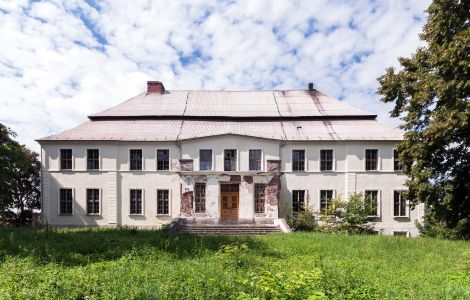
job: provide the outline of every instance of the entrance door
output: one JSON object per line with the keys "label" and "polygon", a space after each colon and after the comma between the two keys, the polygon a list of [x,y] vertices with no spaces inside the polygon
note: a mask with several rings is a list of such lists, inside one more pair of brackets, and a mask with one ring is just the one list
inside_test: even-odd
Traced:
{"label": "entrance door", "polygon": [[239,184],[221,184],[220,189],[221,187],[221,221],[238,221],[239,196]]}

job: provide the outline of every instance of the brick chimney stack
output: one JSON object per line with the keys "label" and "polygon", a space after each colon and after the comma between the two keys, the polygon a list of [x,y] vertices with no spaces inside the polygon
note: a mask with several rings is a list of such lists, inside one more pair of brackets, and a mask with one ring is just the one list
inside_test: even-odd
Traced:
{"label": "brick chimney stack", "polygon": [[147,81],[147,94],[154,93],[158,93],[162,94],[165,92],[165,88],[162,82],[158,81]]}

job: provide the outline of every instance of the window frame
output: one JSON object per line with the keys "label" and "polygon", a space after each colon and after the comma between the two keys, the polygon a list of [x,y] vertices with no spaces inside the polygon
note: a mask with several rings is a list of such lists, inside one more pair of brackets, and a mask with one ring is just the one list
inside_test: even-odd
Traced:
{"label": "window frame", "polygon": [[[215,163],[214,158],[214,153],[213,149],[201,148],[199,148],[198,151],[198,170],[202,172],[207,172],[214,171],[215,168],[214,167]],[[211,168],[208,170],[202,170],[201,167],[201,151],[211,151]]]}
{"label": "window frame", "polygon": [[381,212],[382,208],[381,207],[381,190],[377,189],[364,189],[363,191],[364,199],[364,203],[365,205],[366,196],[366,192],[375,191],[377,192],[377,207],[376,214],[374,215],[368,215],[369,218],[380,218],[381,216]]}
{"label": "window frame", "polygon": [[[255,215],[261,215],[266,213],[266,189],[267,185],[266,183],[256,182],[258,183],[253,183],[253,210]],[[262,185],[264,186],[263,199],[263,211],[258,211],[256,210],[257,206],[256,201],[257,200],[256,195],[256,186],[259,186]]]}
{"label": "window frame", "polygon": [[318,197],[319,211],[321,216],[323,214],[322,209],[322,199],[321,197],[322,191],[332,191],[332,195],[330,199],[329,197],[330,200],[335,198],[336,196],[336,190],[334,189],[319,189]]}
{"label": "window frame", "polygon": [[[403,165],[401,164],[397,158],[395,158],[395,153],[397,153],[398,155],[396,156],[399,156],[399,154],[398,150],[395,148],[393,148],[393,171],[396,172],[403,172]],[[396,163],[399,167],[400,168],[396,168]]]}
{"label": "window frame", "polygon": [[[335,149],[328,148],[324,148],[319,150],[319,161],[318,170],[321,172],[333,172],[336,170],[335,167],[335,162],[336,164],[335,157]],[[332,169],[330,170],[322,170],[321,168],[322,164],[321,152],[323,151],[332,151]]]}
{"label": "window frame", "polygon": [[[59,159],[58,164],[58,169],[61,171],[72,171],[75,169],[74,156],[74,152],[72,148],[59,148],[58,151],[58,155]],[[70,150],[71,152],[71,167],[69,170],[68,168],[66,169],[62,168],[62,158],[61,151],[63,150]]]}
{"label": "window frame", "polygon": [[[86,170],[89,171],[100,171],[102,169],[101,162],[101,149],[97,147],[95,148],[86,148]],[[88,161],[89,157],[88,152],[90,150],[98,150],[98,168],[96,169],[89,169],[88,166]]]}
{"label": "window frame", "polygon": [[[85,204],[86,214],[88,216],[100,216],[102,213],[102,189],[97,187],[88,187],[86,188],[85,189],[85,198],[86,206]],[[98,190],[99,196],[99,197],[98,201],[99,209],[98,213],[88,213],[88,190]]]}
{"label": "window frame", "polygon": [[[169,148],[156,148],[155,153],[155,164],[156,162],[155,169],[157,171],[171,171],[172,166],[171,159],[171,152]],[[158,151],[162,151],[160,150],[164,150],[168,151],[168,169],[159,169],[158,166]]]}
{"label": "window frame", "polygon": [[[167,188],[158,188],[157,187],[155,196],[156,202],[156,215],[159,216],[170,216],[171,214],[171,189]],[[167,191],[168,193],[168,212],[166,213],[159,213],[159,203],[158,192],[160,191]]]}
{"label": "window frame", "polygon": [[[294,148],[296,149],[291,149],[291,171],[294,172],[306,172],[307,170],[307,151],[304,147],[303,149],[299,148]],[[303,151],[304,153],[304,157],[303,170],[294,170],[294,151]]]}
{"label": "window frame", "polygon": [[[128,151],[128,170],[132,172],[144,171],[145,170],[144,161],[144,156],[143,149],[141,148],[129,148]],[[131,159],[131,151],[133,150],[140,150],[141,152],[141,169],[135,169],[135,170],[130,167],[132,166]]]}
{"label": "window frame", "polygon": [[[239,164],[239,152],[237,148],[228,148],[223,150],[223,168],[224,172],[237,172],[239,169],[238,162]],[[235,170],[226,170],[225,167],[225,151],[229,151],[227,150],[234,151],[235,151]]]}
{"label": "window frame", "polygon": [[[129,188],[128,191],[128,213],[129,217],[141,216],[145,216],[145,189],[143,188]],[[142,201],[141,208],[141,213],[131,213],[131,191],[133,190],[141,190],[141,203]]]}
{"label": "window frame", "polygon": [[[74,215],[75,207],[75,189],[71,187],[62,187],[58,189],[58,193],[57,210],[57,215],[60,216],[72,216]],[[61,201],[60,192],[62,190],[72,190],[72,209],[71,213],[61,213],[60,208]]]}
{"label": "window frame", "polygon": [[[194,214],[198,215],[202,215],[206,214],[207,193],[207,184],[204,182],[196,182],[194,185],[194,203],[193,208]],[[196,187],[198,185],[204,185],[204,211],[200,212],[197,212],[196,209],[197,205],[196,204],[196,196],[197,198]]]}
{"label": "window frame", "polygon": [[403,192],[407,190],[399,189],[393,189],[392,192],[392,199],[391,203],[392,207],[391,206],[392,217],[395,218],[410,218],[410,209],[409,204],[407,200],[404,200],[405,204],[405,214],[403,215],[395,215],[395,192],[398,192],[400,195],[401,202],[403,202],[403,198],[402,193]]}
{"label": "window frame", "polygon": [[[307,190],[305,189],[292,189],[291,192],[291,204],[292,212],[294,213],[298,213],[304,211],[306,211],[305,210],[307,206],[307,200],[306,202],[307,194]],[[294,210],[294,192],[296,192],[297,191],[303,191],[303,205],[302,209],[298,210]],[[298,200],[297,202],[299,202]],[[300,208],[300,205],[299,206]]]}
{"label": "window frame", "polygon": [[[376,148],[364,148],[363,154],[364,156],[364,171],[367,172],[377,172],[381,170],[381,164],[380,153],[380,149]],[[377,152],[377,160],[376,169],[370,170],[367,169],[367,150],[376,150]]]}
{"label": "window frame", "polygon": [[[253,172],[259,172],[264,170],[264,152],[262,148],[252,148],[248,149],[248,171]],[[260,151],[260,161],[259,159],[260,165],[260,169],[258,170],[252,170],[250,167],[250,155],[251,151]]]}

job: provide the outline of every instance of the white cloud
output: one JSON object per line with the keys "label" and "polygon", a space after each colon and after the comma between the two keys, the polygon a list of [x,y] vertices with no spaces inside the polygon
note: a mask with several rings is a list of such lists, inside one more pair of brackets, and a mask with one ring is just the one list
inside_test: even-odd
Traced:
{"label": "white cloud", "polygon": [[378,85],[376,79],[387,66],[397,66],[397,57],[410,55],[420,43],[418,35],[425,20],[424,10],[430,1],[309,1],[286,1],[248,0],[233,2],[203,1],[100,1],[98,7],[91,2],[54,0],[37,2],[0,0],[0,121],[18,132],[20,141],[38,151],[35,139],[72,127],[86,120],[86,116],[121,102],[145,89],[145,81],[151,79],[162,80],[168,89],[285,89],[306,88],[307,82],[313,81],[320,90],[360,108],[377,113],[380,120],[395,126],[399,121],[387,118],[391,106],[380,103],[375,91]]}

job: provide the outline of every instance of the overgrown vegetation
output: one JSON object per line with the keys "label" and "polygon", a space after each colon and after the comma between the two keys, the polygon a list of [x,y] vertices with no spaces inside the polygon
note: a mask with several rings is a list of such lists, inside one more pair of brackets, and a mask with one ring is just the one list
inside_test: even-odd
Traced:
{"label": "overgrown vegetation", "polygon": [[315,211],[310,208],[305,208],[303,211],[295,213],[291,212],[286,215],[286,220],[289,226],[296,231],[312,231],[333,233],[358,234],[370,234],[374,233],[372,227],[369,223],[371,214],[370,209],[364,202],[364,198],[362,194],[352,194],[346,202],[340,198],[329,199],[327,207],[321,211]]}
{"label": "overgrown vegetation", "polygon": [[419,238],[415,239],[380,236],[354,236],[311,233],[276,234],[258,237],[247,237],[168,235],[162,231],[136,230],[131,228],[113,229],[38,229],[0,228],[0,299],[227,299],[449,299],[470,299],[470,242]]}

